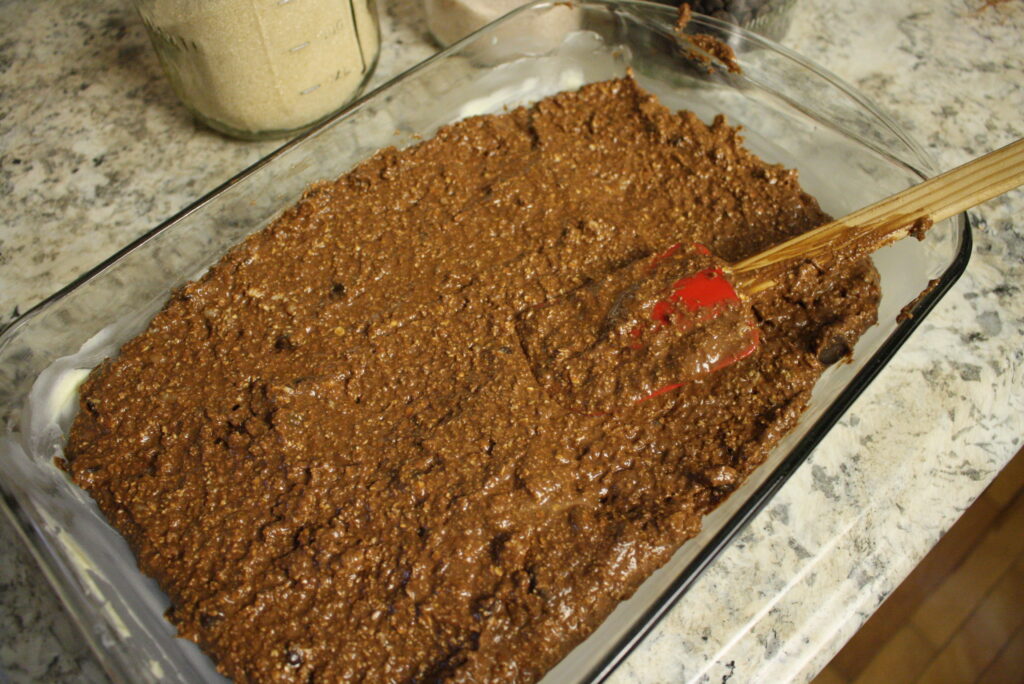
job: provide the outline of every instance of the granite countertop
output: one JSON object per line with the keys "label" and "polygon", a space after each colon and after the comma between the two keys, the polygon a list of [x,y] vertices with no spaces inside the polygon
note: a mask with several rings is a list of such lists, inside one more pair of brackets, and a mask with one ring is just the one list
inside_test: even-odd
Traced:
{"label": "granite countertop", "polygon": [[[978,224],[974,253],[966,273],[815,452],[613,676],[613,681],[807,681],[824,665],[944,533],[1020,447],[1024,421],[1024,193],[1017,190],[973,212]],[[0,229],[0,324],[21,313],[133,239],[276,147],[276,143],[242,143],[222,138],[193,122],[169,90],[138,20],[125,2],[0,0],[0,187],[5,213]],[[1024,2],[974,0],[800,0],[793,27],[784,43],[854,84],[889,113],[947,169],[1024,135]],[[0,681],[107,681],[5,518],[0,517]],[[432,53],[419,1],[382,0],[384,48],[374,82],[379,83]]]}

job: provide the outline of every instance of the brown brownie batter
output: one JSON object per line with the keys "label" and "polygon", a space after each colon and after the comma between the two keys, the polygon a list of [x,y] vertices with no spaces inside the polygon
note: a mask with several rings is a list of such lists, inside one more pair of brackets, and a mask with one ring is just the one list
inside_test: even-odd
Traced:
{"label": "brown brownie batter", "polygon": [[795,172],[764,163],[740,147],[740,135],[719,116],[709,127],[691,113],[672,114],[628,79],[585,87],[500,116],[475,117],[446,127],[435,138],[403,151],[384,150],[335,182],[315,186],[278,220],[231,251],[201,279],[179,290],[146,330],[90,375],[69,441],[66,467],[132,545],[144,572],[156,578],[173,603],[168,618],[237,681],[533,681],[542,676],[699,528],[701,517],[726,497],[794,424],[825,364],[844,355],[876,316],[877,274],[865,261],[825,274],[807,263],[750,302],[764,340],[755,354],[677,390],[610,415],[589,416],[568,409],[538,385],[515,330],[515,317],[675,244],[702,243],[731,263],[829,218],[797,184]]}

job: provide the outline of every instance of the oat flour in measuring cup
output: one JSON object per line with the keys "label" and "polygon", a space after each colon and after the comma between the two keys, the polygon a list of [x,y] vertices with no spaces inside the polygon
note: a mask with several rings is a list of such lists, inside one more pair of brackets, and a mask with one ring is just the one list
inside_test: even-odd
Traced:
{"label": "oat flour in measuring cup", "polygon": [[379,29],[373,0],[134,0],[170,82],[183,103],[203,122],[225,134],[248,139],[276,137],[298,131],[333,113],[357,94],[372,71],[379,51]]}

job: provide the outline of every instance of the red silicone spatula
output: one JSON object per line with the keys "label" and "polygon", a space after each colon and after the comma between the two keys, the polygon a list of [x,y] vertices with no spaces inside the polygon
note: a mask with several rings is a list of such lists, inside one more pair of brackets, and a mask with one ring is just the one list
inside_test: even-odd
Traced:
{"label": "red silicone spatula", "polygon": [[823,268],[845,261],[858,259],[911,233],[921,236],[933,224],[1024,184],[1024,139],[851,214],[796,237],[733,265],[717,260],[703,245],[673,246],[660,255],[634,263],[541,306],[520,312],[515,321],[518,337],[537,382],[568,409],[598,415],[670,393],[674,389],[753,354],[759,343],[759,331],[746,297],[771,286],[789,266],[809,260]]}
{"label": "red silicone spatula", "polygon": [[543,387],[569,407],[587,413],[606,413],[620,406],[669,392],[680,384],[730,364],[756,351],[759,332],[749,307],[742,301],[728,278],[724,262],[715,259],[703,245],[674,245],[662,254],[632,264],[573,291],[548,304],[521,312],[516,321],[517,333],[536,379]]}

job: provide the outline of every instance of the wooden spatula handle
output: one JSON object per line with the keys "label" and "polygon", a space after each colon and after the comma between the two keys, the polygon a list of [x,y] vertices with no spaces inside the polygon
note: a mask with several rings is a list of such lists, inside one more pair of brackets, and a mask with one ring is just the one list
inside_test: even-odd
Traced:
{"label": "wooden spatula handle", "polygon": [[938,222],[1024,184],[1024,138],[842,218],[814,229],[733,265],[732,269],[740,285],[756,286],[757,282],[767,277],[773,266],[799,259],[828,263],[838,255],[848,258],[860,258],[907,235],[919,221]]}

